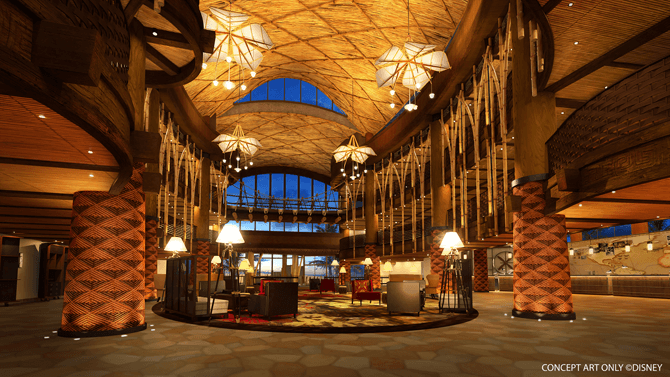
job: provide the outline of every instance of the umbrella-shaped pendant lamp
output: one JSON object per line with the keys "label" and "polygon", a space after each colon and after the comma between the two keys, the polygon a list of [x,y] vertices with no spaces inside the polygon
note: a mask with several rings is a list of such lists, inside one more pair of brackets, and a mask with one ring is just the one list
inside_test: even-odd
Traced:
{"label": "umbrella-shaped pendant lamp", "polygon": [[[223,153],[230,153],[237,151],[250,157],[251,157],[262,147],[260,143],[257,139],[250,137],[245,137],[244,133],[240,125],[237,123],[232,135],[228,134],[221,134],[212,141],[218,144]],[[239,167],[239,155],[238,158],[238,165],[235,169],[238,173],[241,169]]]}

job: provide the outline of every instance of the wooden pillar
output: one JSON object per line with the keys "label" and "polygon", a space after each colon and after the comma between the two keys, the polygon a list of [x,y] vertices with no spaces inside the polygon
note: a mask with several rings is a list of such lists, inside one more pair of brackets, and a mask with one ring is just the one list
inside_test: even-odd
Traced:
{"label": "wooden pillar", "polygon": [[[157,271],[157,260],[159,244],[158,229],[159,220],[158,205],[158,192],[147,192],[145,194],[146,223],[145,236],[145,300],[152,300],[157,298],[157,293],[154,281],[154,276]],[[160,100],[158,91],[150,89],[147,93],[147,106],[143,106],[147,113],[143,115],[146,120],[146,131],[159,134],[159,122]],[[159,173],[159,168],[157,163],[146,163],[146,173]]]}
{"label": "wooden pillar", "polygon": [[145,199],[142,184],[143,164],[137,164],[134,169],[130,180],[118,195],[94,191],[74,192],[70,244],[66,274],[61,327],[58,331],[59,336],[81,337],[115,335],[140,331],[146,329],[145,314],[144,285]]}
{"label": "wooden pillar", "polygon": [[366,233],[365,242],[371,244],[376,244],[378,241],[378,217],[374,210],[375,186],[374,177],[375,179],[375,172],[370,168],[365,175],[364,196],[365,194],[364,210]]}
{"label": "wooden pillar", "polygon": [[[548,216],[544,215],[546,181],[549,177],[548,156],[545,143],[557,127],[555,108],[555,98],[553,93],[539,91],[536,97],[532,97],[531,84],[530,44],[528,37],[518,40],[517,18],[512,17],[512,35],[514,58],[512,74],[513,90],[513,120],[515,135],[515,180],[513,184],[513,195],[522,197],[521,211],[514,213],[513,239],[514,243],[514,278],[513,282],[514,304],[513,315],[521,318],[564,319],[574,319],[569,260],[564,216],[558,215]],[[511,14],[516,14],[516,1],[511,1]]]}
{"label": "wooden pillar", "polygon": [[144,35],[144,27],[137,19],[133,19],[130,25],[130,51],[128,75],[128,89],[134,108],[135,113],[133,130],[141,131],[144,130],[144,115],[145,87],[146,55],[145,51],[146,41]]}
{"label": "wooden pillar", "polygon": [[478,249],[473,251],[474,271],[474,278],[473,291],[478,292],[489,292],[488,275],[488,266],[487,249]]}
{"label": "wooden pillar", "polygon": [[444,258],[441,254],[442,250],[439,246],[448,228],[448,223],[447,214],[452,205],[451,200],[451,184],[443,185],[444,177],[444,163],[443,156],[444,148],[442,134],[442,126],[437,122],[433,122],[430,127],[431,154],[430,159],[431,208],[432,212],[431,223],[430,249],[431,273],[440,276],[440,287],[442,286]]}
{"label": "wooden pillar", "polygon": [[[195,207],[195,219],[197,248],[196,255],[210,255],[209,220],[211,183],[210,180],[210,167],[211,163],[210,159],[203,154],[200,176],[200,189],[199,193],[200,201],[200,206]],[[207,269],[208,263],[207,258],[198,258],[198,274],[208,273]]]}

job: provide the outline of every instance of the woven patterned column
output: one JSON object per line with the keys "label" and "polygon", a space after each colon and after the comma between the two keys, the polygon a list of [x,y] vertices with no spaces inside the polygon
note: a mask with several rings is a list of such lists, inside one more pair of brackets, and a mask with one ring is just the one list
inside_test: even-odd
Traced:
{"label": "woven patterned column", "polygon": [[145,288],[144,276],[145,270],[144,250],[145,246],[145,197],[142,188],[143,165],[138,165],[133,171],[130,182],[124,187],[119,195],[112,195],[106,192],[86,191],[74,192],[70,242],[61,326],[58,332],[60,336],[77,337],[115,335],[146,329],[144,292]]}
{"label": "woven patterned column", "polygon": [[350,262],[345,260],[341,260],[340,263],[340,267],[344,267],[346,271],[346,273],[341,273],[339,274],[340,280],[340,285],[346,285],[346,283],[350,281],[351,277],[351,267]]}
{"label": "woven patterned column", "polygon": [[474,250],[474,278],[473,291],[478,292],[489,292],[488,275],[488,266],[487,249],[480,249],[478,250]]}
{"label": "woven patterned column", "polygon": [[376,244],[365,244],[365,258],[371,258],[373,264],[369,267],[370,269],[370,278],[372,281],[372,289],[380,289],[381,287],[380,261],[380,257],[376,253]]}
{"label": "woven patterned column", "polygon": [[158,224],[158,218],[149,216],[147,216],[145,226],[145,285],[144,296],[145,300],[157,299],[157,293],[154,281],[154,276],[157,271],[157,264],[158,242],[157,234]]}
{"label": "woven patterned column", "polygon": [[514,301],[513,315],[528,318],[557,319],[574,319],[568,248],[564,215],[545,216],[544,212],[545,208],[545,195],[543,182],[529,182],[513,188],[514,195],[522,197],[521,211],[514,214],[513,238],[514,242],[514,279],[513,283]]}
{"label": "woven patterned column", "polygon": [[430,265],[432,274],[437,274],[440,278],[438,291],[441,291],[442,284],[443,278],[444,258],[441,254],[443,250],[439,247],[446,232],[446,227],[432,227],[431,230],[430,257],[431,261]]}
{"label": "woven patterned column", "polygon": [[[197,245],[196,251],[196,255],[201,255],[210,256],[210,241],[207,239],[196,239]],[[197,274],[208,274],[208,258],[197,258]]]}

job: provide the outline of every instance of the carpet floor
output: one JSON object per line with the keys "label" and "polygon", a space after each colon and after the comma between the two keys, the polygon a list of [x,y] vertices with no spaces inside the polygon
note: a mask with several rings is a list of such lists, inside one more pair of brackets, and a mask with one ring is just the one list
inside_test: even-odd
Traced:
{"label": "carpet floor", "polygon": [[[257,315],[250,315],[244,311],[238,324],[231,313],[221,318],[213,318],[211,324],[207,319],[194,322],[199,325],[250,330],[309,333],[360,333],[415,330],[449,326],[471,321],[478,316],[475,310],[471,314],[459,313],[439,313],[438,300],[428,298],[419,316],[415,313],[388,313],[386,304],[375,301],[356,301],[352,304],[350,294],[338,294],[301,291],[299,296],[298,307],[298,314],[295,319],[292,314],[274,317],[270,320]],[[154,313],[168,319],[184,322],[191,323],[190,318],[163,312],[163,303],[157,303],[152,309]]]}

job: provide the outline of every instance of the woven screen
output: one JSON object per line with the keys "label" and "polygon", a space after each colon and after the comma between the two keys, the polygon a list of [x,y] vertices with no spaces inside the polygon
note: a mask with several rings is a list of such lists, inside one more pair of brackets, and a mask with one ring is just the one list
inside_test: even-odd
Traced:
{"label": "woven screen", "polygon": [[514,189],[514,195],[522,197],[521,211],[514,214],[514,227],[513,234],[515,259],[513,288],[514,296],[514,307],[517,311],[550,314],[572,313],[573,305],[565,218],[561,215],[546,216],[544,212],[545,208],[545,194],[542,182],[530,182]]}
{"label": "woven screen", "polygon": [[439,283],[438,292],[441,291],[443,280],[444,256],[441,255],[443,249],[439,247],[446,231],[447,230],[441,229],[437,229],[433,228],[431,232],[431,237],[432,241],[430,245],[430,256],[431,260],[430,264],[431,270],[431,274],[437,274],[439,277]]}
{"label": "woven screen", "polygon": [[74,193],[69,260],[67,267],[61,330],[65,332],[98,332],[129,329],[144,325],[145,262],[144,258],[145,236],[145,197],[142,187],[142,177],[143,167],[136,167],[133,171],[132,178],[119,195],[111,195],[105,192],[83,191]]}
{"label": "woven screen", "polygon": [[489,292],[488,275],[488,269],[487,250],[483,249],[474,250],[474,279],[473,290],[476,292]]}
{"label": "woven screen", "polygon": [[[196,240],[197,244],[196,254],[199,255],[206,255],[206,256],[210,255],[210,242],[207,240],[203,240],[200,239]],[[208,274],[208,265],[209,263],[207,258],[197,258],[197,274]]]}

